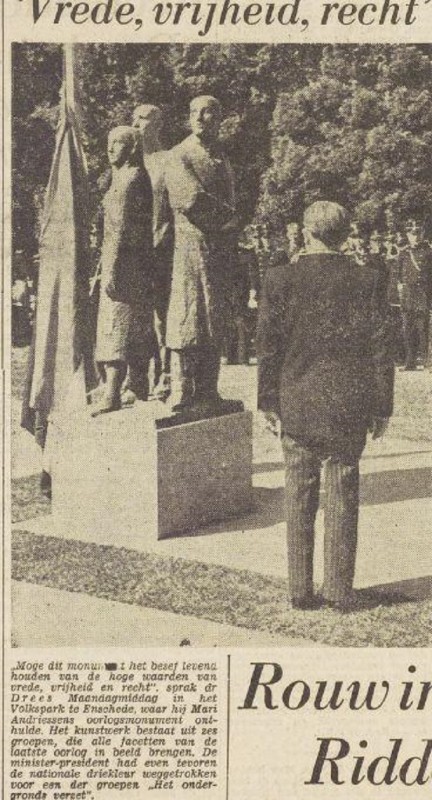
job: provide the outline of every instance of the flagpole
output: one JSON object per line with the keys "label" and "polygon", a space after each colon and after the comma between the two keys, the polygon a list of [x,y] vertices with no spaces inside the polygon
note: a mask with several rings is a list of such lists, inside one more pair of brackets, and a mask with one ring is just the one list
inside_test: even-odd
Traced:
{"label": "flagpole", "polygon": [[63,44],[63,78],[66,107],[75,112],[76,99],[75,90],[75,74],[76,56],[75,45],[71,43]]}
{"label": "flagpole", "polygon": [[74,137],[76,146],[80,153],[80,158],[86,172],[87,172],[87,161],[83,145],[81,132],[82,126],[82,122],[80,102],[80,94],[77,76],[78,54],[78,45],[71,43],[63,44],[63,54],[62,111],[67,119],[72,123],[72,134]]}

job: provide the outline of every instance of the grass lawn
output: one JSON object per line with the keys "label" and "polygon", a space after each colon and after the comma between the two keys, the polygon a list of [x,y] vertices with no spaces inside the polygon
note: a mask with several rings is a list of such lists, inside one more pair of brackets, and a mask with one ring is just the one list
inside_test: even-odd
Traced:
{"label": "grass lawn", "polygon": [[[401,599],[390,605],[377,601],[375,607],[345,615],[330,610],[309,612],[288,611],[286,605],[286,586],[283,580],[251,572],[173,558],[163,558],[130,550],[30,534],[25,531],[25,520],[50,511],[50,503],[40,495],[37,474],[13,479],[12,484],[13,520],[23,524],[12,535],[13,569],[14,579],[137,605],[147,606],[287,636],[303,637],[330,645],[351,646],[430,646],[432,642],[432,599],[409,601]],[[414,373],[397,373],[394,414],[388,435],[394,438],[423,443],[432,442],[431,373],[420,372]],[[255,408],[256,368],[252,367],[223,367],[220,387],[225,397],[241,397],[249,408]],[[254,436],[255,457],[259,461],[281,461],[280,444],[265,431],[261,418],[256,414]],[[19,425],[19,405],[25,373],[27,352],[25,348],[13,350],[12,372],[13,426]]]}

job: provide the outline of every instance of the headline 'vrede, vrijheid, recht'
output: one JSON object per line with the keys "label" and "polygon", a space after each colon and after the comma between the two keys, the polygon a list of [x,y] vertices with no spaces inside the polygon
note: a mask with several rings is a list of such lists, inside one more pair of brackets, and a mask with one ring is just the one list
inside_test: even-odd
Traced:
{"label": "headline 'vrede, vrijheid, recht'", "polygon": [[[312,19],[308,15],[304,0],[295,0],[288,2],[241,3],[225,0],[221,2],[158,2],[152,6],[151,11],[154,23],[159,26],[174,27],[185,25],[195,27],[198,36],[205,36],[213,27],[250,26],[280,26],[294,28],[302,32],[307,30]],[[46,0],[31,0],[33,23],[37,24],[41,20],[56,25],[73,24],[79,26],[103,26],[108,25],[128,27],[136,31],[142,28],[144,11],[143,0],[136,3],[127,2],[117,3],[113,0],[101,0],[97,2]],[[375,26],[413,26],[418,20],[417,11],[422,4],[422,0],[405,0],[399,3],[392,0],[380,0],[380,2],[353,3],[349,2],[322,2],[313,9],[315,20],[320,26],[340,25],[345,28],[355,24],[366,29]]]}

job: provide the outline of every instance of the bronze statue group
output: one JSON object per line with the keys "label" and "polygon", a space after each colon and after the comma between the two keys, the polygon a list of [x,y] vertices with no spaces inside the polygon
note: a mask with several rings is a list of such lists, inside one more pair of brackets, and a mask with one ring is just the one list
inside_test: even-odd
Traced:
{"label": "bronze statue group", "polygon": [[166,401],[171,410],[176,413],[192,408],[208,414],[219,401],[217,388],[221,351],[229,304],[229,280],[238,234],[232,169],[217,139],[222,116],[220,103],[212,96],[199,96],[190,105],[191,135],[169,152],[161,151],[158,142],[161,119],[159,108],[141,105],[134,114],[135,127],[117,127],[109,134],[108,155],[112,170],[112,183],[104,198],[104,233],[101,262],[101,292],[97,328],[96,359],[104,379],[104,395],[92,412],[95,416],[118,409],[125,403],[148,398],[148,367],[154,352],[154,329],[158,340],[159,366],[154,396]]}
{"label": "bronze statue group", "polygon": [[[305,209],[301,229],[288,230],[289,254],[267,269],[259,300],[257,342],[258,368],[258,407],[265,415],[269,429],[281,437],[285,462],[288,571],[288,599],[291,607],[306,610],[328,605],[343,612],[358,607],[358,595],[353,591],[359,511],[359,463],[369,431],[374,439],[383,436],[393,409],[394,349],[388,290],[390,281],[376,243],[362,260],[348,211],[335,202],[320,200]],[[233,171],[218,139],[223,110],[215,97],[199,96],[190,105],[191,135],[167,152],[160,147],[161,111],[153,106],[140,106],[135,112],[132,127],[117,127],[109,134],[108,153],[113,178],[104,200],[104,233],[101,263],[101,291],[97,328],[96,359],[104,381],[102,398],[90,410],[95,417],[149,397],[149,364],[155,353],[155,333],[158,342],[153,396],[164,401],[170,413],[180,415],[189,408],[206,417],[218,412],[218,381],[223,342],[232,320],[232,297],[240,224],[235,200]],[[412,227],[407,235],[412,237],[395,261],[406,344],[406,370],[416,369],[420,349],[426,350],[431,294],[431,251],[415,240]],[[324,513],[324,585],[318,593],[313,584],[314,531],[322,473],[325,486]]]}

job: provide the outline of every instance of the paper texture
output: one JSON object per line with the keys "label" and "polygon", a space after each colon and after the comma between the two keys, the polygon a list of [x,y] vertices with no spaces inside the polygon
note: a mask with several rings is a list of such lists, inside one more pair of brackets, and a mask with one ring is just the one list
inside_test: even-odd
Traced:
{"label": "paper texture", "polygon": [[[159,539],[147,533],[155,524],[158,476],[150,471],[156,445],[168,471],[175,450],[198,483],[209,470],[208,451],[226,436],[248,439],[248,417],[237,432],[227,434],[223,427],[168,445],[149,443],[144,454],[135,443],[151,429],[134,410],[125,421],[80,418],[71,441],[64,432],[63,499],[68,511],[56,525],[37,487],[44,464],[34,438],[20,427],[20,390],[24,391],[26,360],[24,349],[11,343],[12,284],[16,277],[16,251],[26,249],[17,202],[25,203],[25,180],[12,154],[31,133],[32,95],[39,97],[48,120],[60,89],[61,74],[52,70],[61,45],[77,43],[93,70],[87,81],[103,80],[94,44],[117,46],[100,63],[112,63],[111,84],[122,83],[115,65],[135,60],[134,47],[158,47],[184,61],[182,119],[158,75],[162,106],[169,111],[167,132],[176,142],[184,137],[188,101],[193,92],[206,95],[207,59],[226,44],[249,45],[250,65],[258,47],[272,46],[263,58],[263,95],[292,49],[310,48],[310,70],[316,69],[317,45],[359,44],[399,48],[401,65],[413,46],[422,45],[413,61],[412,92],[422,66],[430,75],[432,52],[432,4],[428,0],[364,3],[336,3],[301,0],[292,3],[58,2],[51,0],[7,0],[3,15],[3,475],[4,608],[3,673],[3,795],[9,800],[119,800],[207,798],[211,800],[292,800],[376,799],[403,800],[428,796],[432,778],[430,643],[431,562],[430,533],[430,437],[427,402],[431,373],[426,369],[413,376],[418,434],[404,428],[405,408],[397,407],[398,435],[367,451],[361,511],[358,586],[393,587],[392,604],[357,615],[305,612],[287,625],[282,453],[276,440],[256,421],[253,435],[261,438],[254,487],[255,510],[224,521],[206,521],[199,535]],[[223,387],[234,399],[254,398],[256,366],[223,367]],[[213,499],[221,504],[242,482],[246,447],[238,447],[236,478],[213,488]],[[29,66],[46,57],[45,74],[18,96],[23,58]],[[117,92],[119,124],[126,124],[131,98],[140,93],[132,79]],[[123,501],[135,481],[144,499],[137,512],[142,529]],[[43,155],[34,152],[34,163],[47,180],[54,152],[48,142]],[[239,49],[238,92],[248,92],[247,54]],[[124,465],[113,477],[101,478],[100,463],[113,457]],[[228,53],[227,90],[236,95],[235,59]],[[416,173],[422,188],[432,175],[429,155]],[[99,180],[109,166],[104,151],[91,164]],[[245,143],[262,124],[257,103],[254,122],[249,116]],[[269,136],[274,136],[279,121],[265,108],[263,104]],[[189,514],[187,494],[174,501],[174,513]],[[423,78],[424,104],[417,114],[429,115],[430,89]],[[99,132],[87,128],[83,147],[92,149]],[[197,494],[203,508],[211,506],[204,482]],[[104,137],[115,119],[114,109],[106,108]],[[430,150],[430,129],[422,122],[423,147]],[[271,166],[270,148],[262,156],[261,175]],[[151,87],[152,77],[136,70],[135,79]],[[167,498],[175,482],[171,473],[163,488]],[[278,146],[299,157],[280,134]],[[390,104],[398,79],[393,76],[386,100]],[[410,87],[400,95],[401,106],[410,104]],[[82,392],[82,371],[73,390]],[[366,62],[371,66],[374,50],[368,47]],[[418,135],[415,123],[404,136]],[[89,437],[99,431],[94,451]],[[239,188],[248,203],[248,185]],[[349,68],[349,48],[341,56]],[[40,211],[44,197],[33,198]],[[185,56],[183,45],[195,45]],[[188,58],[196,64],[188,74]]]}

